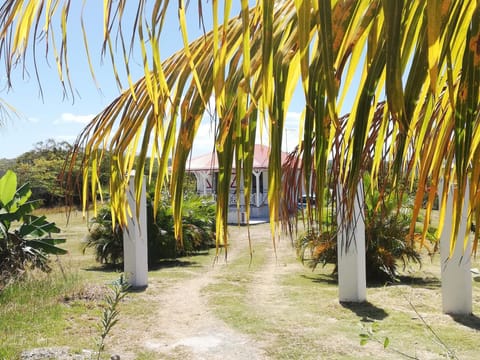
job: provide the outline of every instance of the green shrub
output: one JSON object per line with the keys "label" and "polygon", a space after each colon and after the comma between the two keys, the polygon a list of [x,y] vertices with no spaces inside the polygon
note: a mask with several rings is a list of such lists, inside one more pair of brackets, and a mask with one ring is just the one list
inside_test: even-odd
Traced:
{"label": "green shrub", "polygon": [[382,282],[398,280],[398,264],[401,263],[404,269],[410,263],[416,264],[421,267],[421,257],[414,242],[407,240],[411,219],[411,213],[407,213],[390,211],[391,212],[376,214],[371,218],[367,218],[366,229],[366,272],[367,278],[371,281],[380,281]]}
{"label": "green shrub", "polygon": [[[421,266],[421,257],[415,242],[407,239],[411,220],[411,211],[408,207],[406,196],[400,199],[393,193],[389,196],[381,198],[378,192],[365,191],[365,230],[366,252],[366,274],[368,282],[389,282],[398,281],[398,267],[401,262],[404,267],[411,263]],[[335,224],[328,224],[327,230],[320,233],[317,229],[311,229],[297,237],[297,252],[302,261],[307,265],[314,268],[319,264],[337,264],[337,232]],[[369,181],[368,176],[364,181],[365,186],[368,190]],[[334,273],[338,270],[335,266]]]}
{"label": "green shrub", "polygon": [[[161,259],[168,259],[192,254],[209,248],[215,245],[215,204],[211,199],[192,195],[184,198],[182,222],[183,226],[183,247],[179,246],[174,236],[174,225],[171,205],[166,201],[160,203],[155,219],[153,213],[152,201],[147,197],[148,259],[149,267],[153,266]],[[92,218],[89,225],[89,233],[85,239],[85,248],[93,248],[98,262],[108,265],[120,265],[123,261],[123,236],[122,229],[117,225],[113,230],[110,208],[106,207],[101,209],[96,217]]]}
{"label": "green shrub", "polygon": [[88,230],[88,234],[84,239],[84,253],[87,248],[93,248],[96,256],[96,260],[102,264],[115,265],[121,264],[123,261],[123,232],[117,222],[115,226],[113,226],[112,215],[109,207],[102,207],[98,212],[97,216],[93,217],[89,222]]}
{"label": "green shrub", "polygon": [[183,204],[182,226],[183,230],[183,247],[180,247],[174,236],[174,225],[172,209],[169,203],[165,202],[160,205],[157,211],[156,219],[153,218],[153,210],[151,201],[147,201],[147,215],[149,247],[149,264],[153,264],[160,259],[173,258],[180,256],[190,255],[196,252],[207,249],[215,245],[215,204],[211,198],[202,197],[195,195],[190,195],[185,198]]}

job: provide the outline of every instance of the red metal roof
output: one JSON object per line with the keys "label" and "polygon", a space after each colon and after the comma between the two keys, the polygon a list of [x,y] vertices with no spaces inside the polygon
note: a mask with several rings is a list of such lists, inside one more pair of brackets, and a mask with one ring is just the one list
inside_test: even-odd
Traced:
{"label": "red metal roof", "polygon": [[[212,152],[207,154],[196,157],[189,160],[186,167],[186,171],[194,172],[195,171],[207,171],[218,170],[218,162],[216,153]],[[270,149],[267,145],[255,144],[254,154],[253,169],[267,169],[269,162],[269,153]],[[282,158],[282,163],[284,162],[288,154],[286,152],[282,152],[281,156]],[[232,167],[235,168],[235,162]]]}

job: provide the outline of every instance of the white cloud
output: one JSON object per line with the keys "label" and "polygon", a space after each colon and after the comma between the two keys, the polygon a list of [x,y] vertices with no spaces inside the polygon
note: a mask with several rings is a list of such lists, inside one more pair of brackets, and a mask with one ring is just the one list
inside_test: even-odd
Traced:
{"label": "white cloud", "polygon": [[33,117],[29,117],[28,120],[30,123],[37,123],[41,120],[39,118]]}
{"label": "white cloud", "polygon": [[54,122],[57,124],[62,123],[73,123],[86,124],[92,120],[95,115],[94,114],[82,115],[78,115],[70,113],[62,113],[60,119]]}

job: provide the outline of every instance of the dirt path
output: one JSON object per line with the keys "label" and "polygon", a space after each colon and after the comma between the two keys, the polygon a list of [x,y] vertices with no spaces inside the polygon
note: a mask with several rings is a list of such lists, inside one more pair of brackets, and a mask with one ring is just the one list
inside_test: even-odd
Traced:
{"label": "dirt path", "polygon": [[[133,339],[129,344],[141,349],[157,359],[213,359],[240,359],[258,360],[266,358],[261,348],[249,337],[231,328],[223,321],[217,318],[209,308],[207,296],[201,292],[206,287],[217,282],[224,267],[229,265],[222,259],[214,266],[208,265],[184,271],[194,271],[193,277],[186,280],[180,280],[172,286],[164,287],[162,283],[154,280],[150,282],[146,294],[153,310],[150,318],[141,327],[137,324],[129,329],[124,329],[121,336],[116,334],[115,338],[126,337]],[[229,249],[228,258],[230,264],[240,254],[248,254],[248,243],[245,230],[240,238],[235,241]],[[129,352],[128,346],[117,340],[115,346],[122,355],[122,360],[133,358],[133,354]],[[136,338],[140,330],[143,338]]]}
{"label": "dirt path", "polygon": [[[418,307],[424,317],[448,338],[452,327],[464,339],[477,345],[478,335],[477,318],[473,318],[473,328],[462,328],[449,317],[439,313],[440,297],[438,285],[429,289],[401,286],[369,288],[369,303],[346,306],[339,303],[336,284],[329,284],[329,277],[315,274],[296,260],[289,240],[284,237],[277,246],[277,256],[273,253],[268,225],[258,225],[251,228],[255,251],[253,263],[249,268],[247,232],[245,227],[233,230],[228,265],[221,261],[213,267],[208,261],[213,260],[213,255],[198,262],[193,258],[184,266],[152,272],[147,290],[139,294],[131,294],[130,312],[121,314],[120,322],[107,346],[116,350],[123,360],[187,359],[202,360],[311,359],[326,358],[357,359],[398,359],[398,354],[391,350],[385,350],[383,344],[372,341],[362,347],[359,337],[363,325],[367,329],[376,321],[380,322],[379,338],[392,336],[392,349],[400,349],[424,359],[442,358],[444,350],[431,340],[431,336],[413,314],[402,293],[408,295]],[[409,330],[397,331],[398,324]],[[474,352],[468,348],[468,356]]]}
{"label": "dirt path", "polygon": [[205,298],[202,294],[202,289],[215,282],[216,271],[210,270],[199,274],[196,279],[189,280],[174,288],[169,290],[167,296],[161,296],[157,299],[162,306],[157,313],[158,319],[162,319],[161,336],[149,338],[144,341],[146,349],[156,352],[160,356],[165,354],[165,358],[200,359],[263,359],[262,352],[251,339],[229,327],[215,316],[209,308]]}
{"label": "dirt path", "polygon": [[[422,319],[432,326],[441,339],[463,359],[478,359],[478,339],[480,324],[478,315],[455,318],[441,313],[440,265],[436,258],[426,258],[422,269],[406,269],[405,274],[410,282],[388,286],[373,286],[368,288],[368,302],[361,304],[339,304],[337,283],[330,276],[331,267],[319,268],[314,272],[298,263],[288,238],[282,238],[277,247],[277,258],[273,252],[268,224],[251,227],[255,251],[252,265],[249,266],[248,245],[246,228],[230,227],[231,243],[228,265],[221,261],[212,268],[213,254],[180,259],[174,263],[164,263],[162,267],[149,273],[149,286],[145,291],[128,294],[120,309],[119,321],[107,337],[105,359],[114,354],[120,355],[121,360],[192,359],[252,360],[259,359],[301,359],[305,360],[330,359],[360,360],[379,359],[397,360],[399,356],[393,348],[422,359],[446,359],[445,349],[427,329]],[[107,271],[94,271],[95,262],[74,249],[84,232],[84,223],[72,232],[69,248],[75,258],[64,260],[70,269],[86,269],[82,277],[87,286],[68,293],[74,300],[67,304],[61,300],[67,323],[64,331],[50,342],[29,341],[34,345],[50,346],[67,346],[76,357],[81,349],[95,349],[105,285],[118,278],[118,274]],[[373,328],[374,323],[378,324],[378,339],[361,346],[359,334]],[[473,284],[474,315],[480,313],[480,288],[476,280]],[[29,347],[19,331],[12,341],[20,341],[24,348]],[[384,350],[383,340],[388,337],[391,341],[389,348]],[[480,268],[478,257],[472,261],[473,267]],[[85,292],[96,296],[77,297]],[[36,329],[36,321],[32,319],[32,330]],[[413,305],[421,316],[412,310]]]}

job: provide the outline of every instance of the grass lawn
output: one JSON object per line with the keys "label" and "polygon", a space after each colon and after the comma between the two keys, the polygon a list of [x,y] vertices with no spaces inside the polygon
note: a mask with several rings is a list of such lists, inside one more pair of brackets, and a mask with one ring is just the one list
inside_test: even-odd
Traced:
{"label": "grass lawn", "polygon": [[[330,274],[332,268],[318,268],[314,273],[298,262],[287,238],[282,238],[274,255],[268,224],[251,227],[254,254],[251,262],[246,237],[247,227],[230,227],[231,251],[227,265],[221,260],[213,268],[214,250],[195,256],[165,262],[149,273],[149,286],[146,291],[129,293],[121,305],[119,321],[106,341],[106,360],[111,353],[122,353],[122,359],[161,359],[210,358],[203,353],[191,350],[185,338],[192,338],[210,327],[214,336],[216,328],[241,339],[257,350],[251,357],[266,359],[397,359],[403,357],[396,350],[414,358],[427,359],[447,358],[453,354],[460,359],[472,359],[477,357],[480,319],[480,282],[473,282],[474,315],[455,318],[442,314],[439,276],[440,272],[438,257],[425,258],[422,269],[406,269],[404,283],[394,285],[369,287],[367,293],[368,302],[363,304],[339,304],[335,279]],[[81,241],[87,228],[81,214],[73,213],[67,225],[64,213],[52,213],[47,216],[64,230],[69,254],[54,260],[54,271],[50,274],[33,274],[27,281],[7,288],[0,296],[0,359],[16,359],[22,350],[39,347],[68,346],[75,351],[94,349],[99,333],[98,327],[108,285],[119,277],[119,273],[99,267],[91,253],[82,254]],[[360,346],[360,334],[375,328],[374,339]],[[228,356],[231,343],[225,343],[214,350],[225,358],[243,358]],[[479,259],[474,259],[472,267],[480,267]],[[383,348],[385,338],[389,338],[389,347]]]}

